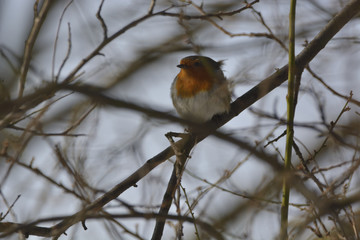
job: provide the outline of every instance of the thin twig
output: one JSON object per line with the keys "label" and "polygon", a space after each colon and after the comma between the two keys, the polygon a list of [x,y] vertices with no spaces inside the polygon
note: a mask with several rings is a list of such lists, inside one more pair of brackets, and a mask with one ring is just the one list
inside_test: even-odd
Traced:
{"label": "thin twig", "polygon": [[68,4],[67,4],[62,12],[61,16],[60,17],[58,25],[55,39],[54,43],[54,47],[52,59],[52,72],[51,74],[52,78],[55,82],[57,81],[59,76],[57,74],[56,78],[56,80],[54,75],[55,73],[55,63],[56,57],[57,45],[60,33],[60,29],[64,15],[67,10],[73,2],[75,0],[70,0]]}
{"label": "thin twig", "polygon": [[30,64],[32,51],[39,32],[40,32],[41,27],[44,22],[51,5],[51,0],[44,0],[41,7],[40,11],[38,11],[38,5],[40,1],[41,0],[36,0],[36,1],[34,5],[34,16],[33,25],[30,32],[25,44],[25,48],[23,58],[23,62],[20,69],[20,74],[19,91],[18,96],[20,99],[23,95],[26,80],[28,71]]}
{"label": "thin twig", "polygon": [[63,83],[68,83],[74,80],[74,78],[76,75],[84,65],[96,56],[101,55],[100,51],[111,42],[118,37],[136,26],[140,23],[143,22],[148,19],[162,14],[168,10],[169,9],[165,9],[165,10],[155,13],[149,14],[148,13],[137,19],[131,22],[116,32],[112,35],[103,40],[89,55],[82,59],[78,65],[74,68],[66,78]]}
{"label": "thin twig", "polygon": [[87,136],[87,134],[70,134],[65,132],[67,131],[57,133],[51,132],[44,132],[25,128],[12,125],[7,128],[12,129],[27,132],[34,134],[32,135],[41,136],[48,136],[46,137],[53,136],[70,137],[76,137]]}
{"label": "thin twig", "polygon": [[156,4],[156,0],[151,0],[150,6],[148,12],[150,14],[152,14]]}
{"label": "thin twig", "polygon": [[101,26],[103,30],[103,40],[105,41],[108,37],[108,29],[106,24],[102,16],[101,17],[101,12],[103,5],[105,1],[106,0],[101,0],[101,1],[100,5],[96,14],[97,19],[100,21]]}
{"label": "thin twig", "polygon": [[[195,143],[195,138],[189,134],[182,139],[188,144],[184,145],[179,145],[173,144],[173,152],[177,153],[176,158],[174,165],[172,174],[168,183],[167,189],[166,189],[159,212],[159,215],[167,215],[171,206],[176,190],[180,185],[182,174],[183,173],[186,161],[191,150]],[[157,240],[161,239],[163,232],[165,224],[165,219],[161,218],[157,218],[154,230],[152,236],[151,240]],[[179,152],[179,150],[180,149],[183,151]]]}
{"label": "thin twig", "polygon": [[[0,223],[3,219],[7,218],[6,217],[11,211],[15,204],[19,199],[21,196],[22,195],[18,195],[11,205],[9,206],[5,214],[3,216],[1,212],[0,219]],[[2,193],[1,194],[3,197]]]}
{"label": "thin twig", "polygon": [[251,6],[251,8],[256,15],[258,16],[261,23],[267,30],[270,33],[263,36],[274,40],[286,51],[288,51],[288,49],[286,45],[277,37],[276,36],[271,29],[266,23],[261,13],[261,12],[255,10],[253,6]]}
{"label": "thin twig", "polygon": [[[213,17],[220,18],[220,19],[225,16],[232,16],[238,14],[243,11],[250,8],[255,4],[259,2],[261,0],[255,0],[251,2],[246,4],[245,6],[235,10],[227,12],[222,12],[222,11],[215,13],[208,13],[200,15],[189,15],[181,13],[172,13],[165,11],[164,11],[158,15],[167,16],[181,18],[186,19],[184,20],[199,19],[207,19]],[[187,3],[191,4],[194,2],[190,1],[187,1]],[[200,6],[199,6],[200,8],[202,7]]]}
{"label": "thin twig", "polygon": [[[322,84],[331,92],[335,95],[347,100],[348,98],[348,96],[339,93],[339,92],[335,90],[326,83],[325,82],[325,81],[312,70],[309,65],[306,68],[312,76],[316,79]],[[352,98],[351,97],[350,102],[355,104],[359,106],[360,106],[360,101]]]}
{"label": "thin twig", "polygon": [[57,82],[63,68],[69,58],[71,52],[72,46],[71,31],[71,27],[69,22],[68,24],[68,48],[65,56],[59,68],[58,73],[57,73],[55,78],[55,82]]}
{"label": "thin twig", "polygon": [[[191,203],[190,205],[189,199],[186,192],[185,188],[180,184],[180,186],[184,194],[185,198],[185,202],[188,207],[190,213],[192,218],[195,220],[195,216],[192,208],[191,207]],[[200,237],[196,223],[196,221],[194,221],[194,226],[196,239],[199,240],[200,240]]]}

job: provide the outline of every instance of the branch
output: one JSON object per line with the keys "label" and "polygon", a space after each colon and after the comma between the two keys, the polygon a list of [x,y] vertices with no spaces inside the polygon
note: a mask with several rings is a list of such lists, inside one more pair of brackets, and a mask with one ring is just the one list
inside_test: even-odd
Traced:
{"label": "branch", "polygon": [[[294,120],[296,104],[295,81],[295,27],[296,5],[296,0],[291,0],[290,6],[289,19],[289,47],[288,54],[289,58],[288,62],[289,66],[288,79],[287,109],[287,121],[286,142],[285,151],[284,168],[286,172],[290,171],[291,167],[291,161],[293,144],[294,132]],[[288,214],[290,194],[290,183],[285,174],[283,180],[282,200],[281,209],[281,216],[280,239],[284,240],[288,239],[288,235],[287,231],[288,225]],[[300,79],[297,80],[300,82]]]}
{"label": "branch", "polygon": [[25,48],[24,52],[23,61],[20,71],[20,83],[18,96],[19,98],[23,96],[24,88],[28,71],[30,64],[32,51],[39,32],[43,23],[44,22],[49,9],[50,9],[51,1],[49,0],[45,0],[42,5],[40,10],[38,13],[38,5],[40,1],[38,0],[37,0],[34,5],[34,16],[33,25],[25,44]]}
{"label": "branch", "polygon": [[[66,78],[63,83],[67,83],[71,82],[79,70],[88,62],[93,58],[98,55],[101,55],[100,51],[111,42],[118,37],[123,34],[130,29],[136,26],[140,23],[150,18],[159,15],[161,15],[169,9],[165,9],[165,10],[157,12],[158,13],[148,13],[141,17],[133,21],[122,28],[116,32],[112,35],[108,37],[105,35],[103,40],[88,56],[82,59],[82,60],[73,70]],[[104,33],[106,34],[104,26],[106,26],[104,22],[101,22]],[[100,8],[98,13],[100,13]],[[102,3],[101,6],[99,7],[102,7]]]}
{"label": "branch", "polygon": [[[332,88],[327,84],[325,83],[323,79],[314,72],[310,67],[311,66],[307,66],[306,68],[310,74],[322,84],[323,84],[325,88],[326,88],[335,95],[346,100],[350,99],[349,98],[348,96],[341,94],[337,91]],[[360,101],[352,98],[351,97],[350,102],[359,106],[360,106]]]}
{"label": "branch", "polygon": [[[207,19],[213,17],[220,18],[224,16],[232,16],[241,12],[247,9],[252,8],[253,5],[259,2],[259,0],[255,0],[250,3],[247,3],[245,6],[233,11],[227,12],[221,12],[221,11],[217,13],[208,13],[200,15],[188,15],[181,13],[173,13],[165,12],[165,11],[159,14],[160,15],[165,16],[176,17],[187,20],[198,19]],[[190,0],[189,3],[192,3]]]}
{"label": "branch", "polygon": [[[222,235],[218,232],[208,223],[191,217],[174,215],[162,215],[154,213],[138,212],[136,211],[129,214],[107,214],[103,215],[99,214],[91,214],[87,216],[86,215],[87,219],[102,219],[117,218],[122,219],[135,218],[152,219],[156,218],[169,219],[188,222],[195,223],[212,236],[216,239],[220,240],[224,239]],[[39,227],[35,225],[46,222],[50,222],[62,220],[67,218],[70,216],[58,216],[56,217],[46,218],[37,220],[26,224],[21,224],[10,222],[0,222],[0,232],[5,232],[0,235],[0,238],[2,238],[10,235],[11,233],[20,231],[26,236],[33,235],[38,236],[49,237],[53,236],[53,229],[48,227]]]}
{"label": "branch", "polygon": [[108,29],[106,24],[102,16],[101,15],[101,11],[105,0],[101,0],[101,1],[100,5],[96,14],[96,16],[100,22],[101,26],[103,30],[103,37],[105,41],[108,37]]}
{"label": "branch", "polygon": [[[55,63],[56,57],[57,45],[59,37],[60,29],[62,22],[64,16],[67,10],[73,2],[73,0],[71,0],[65,7],[60,17],[58,25],[55,39],[54,43],[54,47],[52,59],[52,68],[51,75],[53,80],[57,81],[59,77],[59,74],[58,74],[55,79],[54,73],[55,71]],[[68,40],[68,46],[71,44]],[[68,48],[68,53],[69,51],[69,46]],[[60,71],[59,72],[60,74]]]}
{"label": "branch", "polygon": [[[163,197],[162,203],[159,211],[159,215],[164,216],[162,215],[167,215],[170,209],[175,193],[177,187],[180,186],[181,177],[185,167],[185,164],[188,158],[188,156],[192,148],[195,144],[195,138],[190,134],[183,138],[185,145],[184,146],[174,145],[173,141],[171,136],[167,136],[169,139],[173,149],[176,155],[176,160],[174,164],[173,171],[171,176],[165,193]],[[155,226],[152,237],[152,240],[156,240],[162,237],[166,219],[162,218],[157,218]]]}

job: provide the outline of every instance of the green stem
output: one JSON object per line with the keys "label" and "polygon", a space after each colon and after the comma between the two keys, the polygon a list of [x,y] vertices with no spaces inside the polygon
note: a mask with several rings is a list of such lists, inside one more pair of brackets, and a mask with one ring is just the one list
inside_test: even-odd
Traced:
{"label": "green stem", "polygon": [[288,213],[290,190],[290,183],[287,177],[290,169],[291,164],[291,160],[293,140],[294,131],[293,129],[293,125],[295,110],[295,45],[295,22],[296,4],[296,0],[291,0],[290,6],[289,21],[289,61],[288,84],[287,107],[287,135],[286,139],[285,160],[284,166],[285,170],[284,172],[283,187],[282,201],[281,210],[281,229],[280,236],[282,240],[288,239],[287,229],[288,227]]}

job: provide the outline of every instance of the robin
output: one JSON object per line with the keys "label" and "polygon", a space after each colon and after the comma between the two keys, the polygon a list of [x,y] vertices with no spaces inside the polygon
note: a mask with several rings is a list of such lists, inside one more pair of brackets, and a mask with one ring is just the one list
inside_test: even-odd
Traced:
{"label": "robin", "polygon": [[219,61],[217,62],[208,57],[202,56],[189,56],[182,59],[177,67],[179,67],[180,71],[173,81],[171,88],[171,95],[174,106],[180,116],[184,119],[198,123],[206,122],[214,117],[214,116],[229,112],[230,106],[231,94],[228,83],[221,68],[223,62]]}

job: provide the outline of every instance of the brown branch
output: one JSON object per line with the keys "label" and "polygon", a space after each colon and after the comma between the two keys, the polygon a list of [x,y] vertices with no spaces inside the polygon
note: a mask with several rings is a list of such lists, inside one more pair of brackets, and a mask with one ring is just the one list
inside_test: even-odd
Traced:
{"label": "brown branch", "polygon": [[[186,161],[191,150],[195,143],[195,138],[190,134],[183,137],[184,143],[187,145],[182,146],[174,144],[171,136],[168,136],[173,149],[176,155],[176,160],[174,164],[173,171],[171,176],[165,193],[163,197],[162,203],[159,212],[159,216],[167,215],[171,206],[175,193],[177,187],[180,186],[181,177],[184,170]],[[151,239],[156,240],[161,239],[166,219],[162,218],[157,218],[153,234]]]}
{"label": "brown branch", "polygon": [[101,55],[100,51],[111,42],[118,37],[126,32],[130,29],[136,26],[140,23],[150,18],[155,16],[160,15],[168,10],[169,9],[165,9],[165,10],[155,13],[148,13],[141,17],[133,21],[122,28],[109,37],[103,39],[103,40],[89,55],[81,60],[81,61],[66,78],[65,77],[64,83],[68,83],[72,81],[75,76],[82,67],[93,58],[98,55]]}
{"label": "brown branch", "polygon": [[[306,68],[312,76],[316,79],[322,84],[331,92],[335,95],[344,99],[348,100],[348,96],[341,94],[332,88],[327,84],[326,84],[324,80],[313,71],[310,67],[311,66],[307,66]],[[360,101],[352,98],[351,97],[350,102],[355,104],[359,106],[360,106]]]}
{"label": "brown branch", "polygon": [[[225,34],[231,37],[239,37],[243,36],[252,37],[263,37],[274,40],[275,41],[285,50],[287,50],[287,48],[283,42],[278,38],[275,35],[265,22],[260,12],[256,11],[253,7],[253,5],[258,1],[253,1],[253,2],[249,4],[245,7],[243,7],[241,11],[238,10],[234,12],[238,13],[248,8],[250,8],[257,14],[260,19],[261,24],[267,29],[269,33],[233,33],[229,31],[222,27],[218,24],[211,18],[209,17],[205,17],[207,18],[203,19],[209,22],[215,27]],[[202,14],[202,16],[210,16],[211,14],[206,13],[201,6],[198,5],[192,2],[190,2],[191,5]],[[222,17],[220,16],[224,16],[223,13],[216,15],[220,18]],[[181,16],[180,19],[183,19],[183,16]]]}
{"label": "brown branch", "polygon": [[[316,207],[318,208],[316,216],[313,216],[305,217],[304,221],[300,224],[299,225],[298,231],[292,234],[299,235],[300,235],[303,230],[308,224],[325,215],[352,205],[352,204],[360,202],[360,192],[357,192],[353,194],[353,195],[339,199],[330,199],[320,198],[315,202],[314,202]],[[349,238],[344,238],[347,239]]]}
{"label": "brown branch", "polygon": [[45,0],[42,5],[40,11],[38,11],[38,5],[40,1],[38,0],[37,0],[34,5],[34,16],[33,25],[30,32],[25,44],[25,48],[23,58],[23,62],[20,69],[20,81],[18,97],[21,98],[23,95],[26,79],[28,71],[30,64],[32,51],[39,32],[49,10],[51,5],[51,0]]}
{"label": "brown branch", "polygon": [[50,83],[41,88],[36,90],[35,92],[21,98],[13,100],[4,101],[0,103],[0,130],[1,130],[13,121],[20,117],[28,110],[35,107],[41,103],[45,100],[51,98],[55,93],[58,89],[57,84]]}
{"label": "brown branch", "polygon": [[[239,9],[228,12],[220,12],[222,11],[215,13],[208,13],[201,15],[188,15],[181,13],[170,13],[165,11],[159,14],[159,15],[166,16],[181,18],[186,20],[199,19],[207,19],[213,17],[220,18],[226,16],[232,16],[241,12],[252,7],[255,4],[259,2],[259,0],[255,0],[250,3],[248,3],[243,7],[239,8]],[[191,3],[193,2],[189,1],[187,2]]]}
{"label": "brown branch", "polygon": [[[52,68],[51,75],[53,80],[57,81],[59,76],[59,73],[55,78],[54,74],[55,70],[55,62],[56,56],[57,44],[58,42],[60,29],[64,15],[67,10],[73,2],[75,0],[71,0],[65,7],[60,17],[56,33],[56,35],[54,43],[54,47],[52,59]],[[68,44],[69,46],[69,43]],[[68,51],[69,53],[69,50]]]}
{"label": "brown branch", "polygon": [[103,30],[103,37],[105,41],[108,37],[108,29],[106,24],[102,16],[101,15],[101,11],[105,0],[101,0],[101,1],[100,5],[96,14],[96,16],[100,22],[101,26]]}
{"label": "brown branch", "polygon": [[[176,163],[175,162],[172,174],[168,183],[168,185],[163,197],[162,203],[159,212],[160,215],[164,215],[168,214],[170,208],[174,197],[177,184],[178,180],[176,172],[176,166],[175,168]],[[156,219],[156,222],[152,236],[151,240],[158,240],[162,237],[166,219],[160,217]]]}
{"label": "brown branch", "polygon": [[15,204],[19,199],[22,196],[20,195],[19,194],[10,206],[9,205],[5,197],[1,191],[0,190],[0,194],[3,199],[4,202],[8,209],[5,213],[4,215],[1,211],[0,218],[0,222],[4,219],[5,219],[7,215],[11,212]]}
{"label": "brown branch", "polygon": [[276,41],[285,51],[288,51],[288,49],[286,45],[278,38],[275,35],[271,29],[266,23],[261,13],[261,12],[255,10],[253,6],[251,7],[255,14],[258,16],[261,23],[264,27],[268,30],[269,34],[266,34],[269,36],[264,36]]}
{"label": "brown branch", "polygon": [[68,24],[68,48],[65,56],[58,70],[58,72],[56,76],[55,81],[57,82],[60,76],[62,70],[68,60],[69,59],[72,47],[71,30],[71,26],[69,22]]}
{"label": "brown branch", "polygon": [[18,161],[16,164],[29,170],[30,171],[31,171],[37,175],[40,176],[46,180],[50,183],[58,187],[64,191],[66,193],[72,194],[73,195],[77,198],[81,200],[85,200],[83,196],[80,195],[75,191],[65,186],[61,183],[56,182],[52,177],[52,176],[47,175],[40,170],[39,168],[35,167],[32,166],[32,163],[28,164]]}
{"label": "brown branch", "polygon": [[[224,239],[222,235],[218,232],[208,223],[191,217],[175,215],[162,215],[154,213],[133,212],[129,214],[107,214],[103,215],[97,214],[90,214],[85,217],[88,219],[102,219],[117,218],[121,219],[136,218],[151,219],[158,218],[175,220],[188,222],[195,223],[212,236],[216,239],[220,240]],[[31,235],[47,237],[53,236],[53,229],[48,227],[39,227],[35,225],[46,222],[50,222],[62,220],[67,218],[70,216],[56,216],[58,217],[45,218],[34,221],[26,224],[22,224],[10,222],[0,222],[0,232],[4,232],[0,236],[0,238],[6,237],[15,232],[21,232],[27,237]]]}
{"label": "brown branch", "polygon": [[150,14],[152,14],[156,4],[156,0],[151,0],[151,2],[148,12]]}
{"label": "brown branch", "polygon": [[57,133],[53,132],[41,132],[36,130],[28,129],[25,128],[12,125],[13,126],[8,126],[8,128],[15,130],[21,131],[28,132],[32,133],[33,135],[42,136],[49,136],[72,137],[76,137],[87,136],[87,134],[70,134],[65,131]]}
{"label": "brown branch", "polygon": [[324,149],[326,148],[326,145],[331,136],[333,136],[334,130],[340,119],[345,112],[349,111],[349,109],[348,105],[352,97],[352,93],[351,92],[350,96],[347,101],[344,105],[340,112],[335,120],[336,121],[331,121],[330,125],[328,128],[328,137],[327,135],[321,144],[311,157],[311,158],[306,161],[306,163],[307,163],[315,159],[318,154]]}

